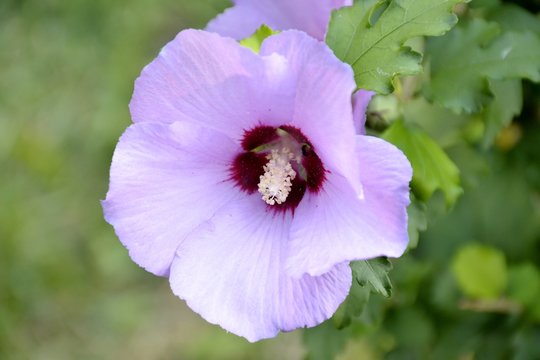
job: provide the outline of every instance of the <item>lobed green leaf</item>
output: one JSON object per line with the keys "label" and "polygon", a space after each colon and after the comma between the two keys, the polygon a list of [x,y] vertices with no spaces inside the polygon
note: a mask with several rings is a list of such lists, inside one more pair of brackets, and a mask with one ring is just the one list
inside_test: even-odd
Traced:
{"label": "lobed green leaf", "polygon": [[518,31],[532,31],[539,35],[540,35],[540,18],[527,11],[519,6],[509,3],[511,4],[501,4],[492,8],[486,15],[487,20],[499,23],[503,30]]}
{"label": "lobed green leaf", "polygon": [[413,168],[413,176],[411,184],[413,190],[418,198],[423,201],[428,200],[437,189],[441,190],[444,194],[447,206],[452,206],[462,193],[460,182],[459,170],[438,144],[434,141],[424,132],[418,128],[406,126],[402,121],[395,121],[382,135],[383,138],[392,143],[402,150],[410,161]]}
{"label": "lobed green leaf", "polygon": [[369,300],[371,289],[365,286],[361,286],[358,281],[353,281],[349,294],[345,301],[340,306],[332,318],[335,328],[342,329],[350,325],[351,319],[360,316]]}
{"label": "lobed green leaf", "polygon": [[463,27],[457,28],[446,36],[430,41],[427,50],[431,57],[431,81],[426,85],[424,93],[428,99],[433,100],[458,113],[465,112],[470,113],[479,111],[494,97],[489,85],[489,79],[499,80],[525,78],[535,81],[540,81],[540,38],[532,32],[501,32],[499,25],[495,23],[490,23],[480,19],[475,19]]}
{"label": "lobed green leaf", "polygon": [[485,130],[483,138],[482,145],[486,148],[490,147],[493,143],[498,133],[511,122],[513,118],[521,112],[523,104],[523,95],[521,79],[510,79],[508,80],[490,81],[490,88],[493,94],[493,101],[486,107],[482,113],[482,117],[485,124]]}
{"label": "lobed green leaf", "polygon": [[422,56],[405,45],[408,40],[422,36],[439,36],[444,34],[456,24],[457,18],[452,11],[453,6],[463,0],[366,0],[357,2],[351,7],[345,7],[333,12],[327,34],[326,41],[337,57],[351,65],[353,69],[358,87],[380,93],[387,94],[393,91],[392,79],[399,75],[410,75],[419,73],[422,69],[420,64]]}
{"label": "lobed green leaf", "polygon": [[353,279],[361,286],[370,288],[371,292],[380,294],[386,297],[390,297],[392,293],[392,286],[387,273],[392,269],[392,265],[387,258],[376,258],[369,260],[352,262],[351,266],[353,273]]}

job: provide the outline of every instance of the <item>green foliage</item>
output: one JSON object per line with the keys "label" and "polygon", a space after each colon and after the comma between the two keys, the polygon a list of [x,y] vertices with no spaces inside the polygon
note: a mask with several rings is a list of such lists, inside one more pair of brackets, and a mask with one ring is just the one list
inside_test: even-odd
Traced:
{"label": "green foliage", "polygon": [[508,293],[510,298],[518,302],[529,311],[530,311],[535,318],[540,321],[540,304],[538,300],[540,297],[540,271],[531,263],[523,263],[509,268]]}
{"label": "green foliage", "polygon": [[464,111],[468,113],[480,111],[493,97],[493,91],[489,86],[489,79],[501,80],[508,79],[525,78],[535,81],[540,81],[540,39],[536,34],[529,32],[515,32],[511,31],[503,32],[497,23],[492,23],[479,19],[474,19],[462,27],[458,27],[444,37],[433,39],[428,43],[428,51],[430,55],[431,75],[430,82],[426,84],[425,93],[427,97],[458,113]]}
{"label": "green foliage", "polygon": [[422,97],[417,97],[403,104],[403,117],[406,124],[415,124],[421,128],[435,141],[443,148],[454,145],[462,141],[465,134],[465,128],[472,119],[464,115],[455,113],[437,104],[430,103]]}
{"label": "green foliage", "polygon": [[349,329],[337,330],[331,322],[328,321],[316,327],[307,329],[304,332],[303,341],[308,351],[307,356],[307,360],[329,360],[334,359],[336,355],[342,351],[349,336]]}
{"label": "green foliage", "polygon": [[539,35],[540,35],[540,22],[538,17],[518,6],[514,4],[509,3],[507,4],[500,4],[491,8],[486,15],[487,20],[497,22],[504,31],[512,31],[525,32],[532,31]]}
{"label": "green foliage", "polygon": [[493,95],[493,101],[487,105],[482,114],[485,125],[485,130],[482,142],[484,149],[492,145],[498,133],[511,122],[513,118],[521,112],[523,102],[522,87],[521,80],[517,79],[511,79],[507,80],[491,80],[489,86]]}
{"label": "green foliage", "polygon": [[346,329],[354,319],[358,319],[364,312],[370,298],[370,293],[379,294],[387,298],[391,296],[392,292],[392,285],[388,275],[393,266],[387,258],[377,258],[364,261],[356,261],[351,263],[352,275],[353,279],[351,289],[347,298],[338,309],[332,318],[332,321],[328,321],[314,328],[305,331],[304,341],[309,351],[308,359],[333,359],[334,355],[341,351],[348,336],[350,336],[350,330]]}
{"label": "green foliage", "polygon": [[528,327],[517,333],[513,341],[515,348],[515,355],[514,359],[519,360],[523,360],[536,359],[540,358],[540,342],[537,340],[540,339],[540,328]]}
{"label": "green foliage", "polygon": [[425,312],[417,307],[413,307],[408,309],[403,309],[390,318],[387,324],[388,331],[396,338],[403,347],[408,348],[421,348],[432,340],[434,336],[434,325]]}
{"label": "green foliage", "polygon": [[361,315],[370,297],[370,293],[379,294],[387,298],[391,296],[392,292],[392,286],[388,274],[393,266],[387,258],[377,258],[371,260],[351,262],[353,280],[350,292],[347,298],[334,315],[332,319],[335,325],[339,329],[344,328],[350,324],[352,319]]}
{"label": "green foliage", "polygon": [[465,140],[474,143],[480,143],[486,149],[492,146],[494,141],[501,130],[510,124],[513,118],[520,113],[523,105],[522,85],[520,79],[510,79],[508,80],[489,80],[489,87],[492,93],[492,99],[483,110],[476,114],[456,113],[436,103],[429,103],[423,98],[414,98],[403,105],[403,116],[406,122],[417,124],[423,129],[440,145],[444,148],[453,146]]}
{"label": "green foliage", "polygon": [[332,318],[333,323],[337,329],[341,329],[350,325],[352,319],[361,315],[370,297],[371,289],[367,286],[362,286],[355,278],[353,280],[349,294],[347,298],[340,306]]}
{"label": "green foliage", "polygon": [[[540,210],[537,199],[540,192],[540,169],[538,112],[540,87],[522,79],[536,80],[540,56],[536,56],[540,19],[522,8],[495,0],[479,0],[471,3],[474,8],[459,8],[462,19],[458,27],[442,37],[427,40],[425,64],[429,71],[426,75],[392,80],[397,89],[392,95],[376,97],[370,106],[368,122],[369,131],[394,143],[404,151],[413,165],[414,173],[412,188],[415,195],[408,210],[410,247],[415,249],[394,262],[395,269],[388,273],[394,293],[390,301],[372,295],[368,303],[351,314],[350,328],[362,335],[369,329],[376,353],[388,358],[480,358],[508,358],[531,359],[539,357],[538,337],[540,324],[539,275]],[[386,8],[382,6],[373,11],[373,24],[377,24]],[[438,205],[442,197],[453,208],[447,213]],[[460,64],[467,70],[463,73],[444,73]],[[505,58],[490,55],[503,54],[504,45],[513,46]],[[363,17],[358,17],[348,25],[353,30]],[[490,62],[481,67],[475,61],[482,57]],[[423,43],[415,42],[415,50],[422,51]],[[374,3],[363,2],[368,12]],[[462,104],[471,104],[466,112]],[[357,15],[361,14],[357,3]]]}
{"label": "green foliage", "polygon": [[413,170],[413,178],[411,184],[416,196],[420,199],[425,201],[429,199],[438,188],[444,193],[447,205],[452,206],[463,191],[459,185],[459,170],[443,151],[438,144],[434,141],[424,132],[421,129],[407,126],[403,121],[397,121],[383,133],[382,137],[395,145],[403,151],[411,163]]}
{"label": "green foliage", "polygon": [[414,199],[411,202],[411,203],[407,209],[408,215],[408,221],[409,249],[413,249],[417,247],[420,235],[420,232],[426,231],[427,227],[426,205]]}
{"label": "green foliage", "polygon": [[392,269],[392,265],[387,258],[377,258],[372,260],[362,261],[356,261],[351,263],[351,267],[353,272],[353,278],[362,286],[366,286],[370,288],[371,292],[380,294],[386,297],[390,297],[392,293],[392,286],[388,277],[388,272]]}
{"label": "green foliage", "polygon": [[489,299],[499,297],[505,288],[507,283],[507,271],[505,257],[503,253],[494,248],[482,245],[473,244],[469,244],[460,249],[457,254],[452,263],[452,269],[458,284],[462,291],[467,295],[473,298]]}
{"label": "green foliage", "polygon": [[391,296],[392,292],[392,285],[388,275],[393,266],[387,258],[377,258],[370,260],[352,262],[350,266],[352,270],[353,280],[350,292],[347,298],[338,309],[332,318],[332,321],[327,321],[320,325],[314,328],[308,329],[304,332],[304,342],[308,352],[308,360],[326,360],[333,359],[335,355],[342,351],[347,340],[352,335],[349,327],[353,321],[365,313],[370,297],[370,293],[382,295],[387,298]]}
{"label": "green foliage", "polygon": [[261,45],[265,39],[280,32],[275,31],[266,25],[263,25],[257,29],[253,35],[240,41],[240,44],[250,49],[256,53],[259,53]]}
{"label": "green foliage", "polygon": [[405,45],[408,40],[421,36],[440,36],[452,28],[457,21],[457,17],[452,13],[452,7],[461,0],[369,0],[356,2],[352,7],[343,8],[333,13],[326,39],[326,41],[337,57],[350,64],[354,71],[357,84],[359,88],[371,90],[385,94],[389,93],[393,90],[392,82],[393,78],[399,75],[411,75],[421,72],[421,54],[413,51]]}

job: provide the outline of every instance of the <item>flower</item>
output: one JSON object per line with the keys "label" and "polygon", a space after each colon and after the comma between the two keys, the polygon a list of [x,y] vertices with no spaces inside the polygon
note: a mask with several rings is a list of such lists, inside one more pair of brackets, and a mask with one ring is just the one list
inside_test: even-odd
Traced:
{"label": "flower", "polygon": [[351,68],[338,60],[324,44],[298,31],[286,31],[265,40],[258,55],[229,38],[203,31],[185,30],[163,48],[158,57],[146,67],[136,82],[130,107],[133,123],[120,138],[112,160],[109,190],[103,204],[105,216],[135,262],[154,274],[168,277],[172,291],[205,319],[251,341],[274,336],[279,332],[318,324],[330,317],[345,298],[351,285],[349,261],[380,256],[400,257],[407,246],[407,212],[411,167],[404,155],[394,146],[378,138],[355,134],[350,97],[355,85]]}
{"label": "flower", "polygon": [[345,6],[352,5],[353,0],[233,0],[234,6],[210,21],[206,29],[213,32],[240,40],[253,34],[263,23],[275,30],[284,30],[295,29],[303,31],[319,40],[323,40],[326,33],[332,10]]}
{"label": "flower", "polygon": [[[323,40],[327,30],[332,10],[345,6],[352,6],[352,0],[233,0],[235,6],[226,10],[208,23],[206,30],[210,31],[239,40],[243,39],[251,35],[261,26],[265,24],[276,30],[286,30],[293,29],[300,30],[319,40]],[[358,133],[363,134],[367,107],[374,93],[366,90],[361,89],[353,94],[353,117]]]}

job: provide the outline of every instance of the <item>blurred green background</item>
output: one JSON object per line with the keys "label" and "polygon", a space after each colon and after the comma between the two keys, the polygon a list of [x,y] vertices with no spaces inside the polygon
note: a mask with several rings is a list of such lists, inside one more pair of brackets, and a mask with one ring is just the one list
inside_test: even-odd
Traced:
{"label": "blurred green background", "polygon": [[[106,194],[110,161],[117,139],[130,122],[128,107],[134,80],[165,43],[184,27],[200,27],[230,4],[224,0],[166,0],[158,2],[146,0],[0,0],[0,359],[302,359],[305,355],[300,330],[252,345],[205,322],[171,294],[167,281],[148,274],[132,262],[110,226],[104,222],[99,202]],[[526,83],[524,113],[499,136],[497,148],[482,151],[463,140],[444,148],[460,168],[465,194],[449,215],[437,204],[437,196],[428,213],[429,230],[423,234],[418,248],[395,263],[392,278],[396,291],[390,300],[373,297],[363,316],[345,331],[357,334],[347,341],[342,359],[382,358],[403,359],[431,358],[440,359],[540,359],[540,103],[538,86]],[[444,125],[432,127],[432,137],[445,130]],[[478,279],[461,274],[480,274]],[[324,334],[319,345],[330,339]]]}

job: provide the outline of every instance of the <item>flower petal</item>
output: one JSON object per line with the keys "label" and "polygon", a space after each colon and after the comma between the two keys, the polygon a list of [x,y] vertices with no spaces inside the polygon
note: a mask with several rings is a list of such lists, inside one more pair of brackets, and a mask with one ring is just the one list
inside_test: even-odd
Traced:
{"label": "flower petal", "polygon": [[287,331],[306,326],[315,326],[331,316],[347,295],[351,284],[351,272],[348,264],[335,265],[319,277],[305,275],[297,279],[289,278],[284,271],[285,251],[292,216],[271,212],[257,194],[236,202],[232,202],[194,232],[178,248],[176,257],[171,268],[170,281],[174,293],[186,301],[188,305],[205,319],[251,341],[275,336],[280,330]]}
{"label": "flower petal", "polygon": [[380,139],[369,136],[357,136],[356,154],[360,160],[360,171],[362,183],[364,187],[364,199],[358,199],[345,179],[337,174],[330,173],[322,191],[318,194],[307,194],[296,210],[291,229],[291,235],[287,268],[292,276],[301,276],[306,273],[314,276],[324,273],[335,264],[346,261],[367,259],[381,256],[398,257],[405,251],[408,242],[406,209],[409,203],[409,185],[412,175],[412,170],[409,162],[402,152],[392,145]]}
{"label": "flower petal", "polygon": [[130,126],[120,139],[114,154],[111,167],[110,187],[106,199],[102,203],[106,220],[113,226],[121,242],[129,249],[130,255],[135,262],[156,275],[167,275],[177,247],[189,233],[201,223],[211,217],[219,208],[239,194],[231,182],[227,181],[230,162],[238,146],[226,137],[214,131],[182,123],[176,123],[171,125],[155,123],[141,123]]}
{"label": "flower petal", "polygon": [[374,92],[366,90],[360,89],[353,95],[353,119],[356,133],[361,135],[365,135],[365,130],[366,114],[369,103],[371,99],[375,94]]}
{"label": "flower petal", "polygon": [[[236,5],[236,6],[229,8],[208,23],[206,30],[212,32],[239,40],[246,38],[253,34],[262,24],[266,24],[270,26],[269,21],[265,18],[265,14],[260,12],[255,7],[242,5]],[[274,26],[273,29],[277,29]]]}
{"label": "flower petal", "polygon": [[235,41],[200,31],[192,30],[186,30],[178,34],[176,38],[163,47],[158,57],[144,68],[140,76],[136,81],[133,97],[130,104],[131,111],[134,122],[150,121],[163,122],[171,122],[182,119],[178,107],[186,96],[202,88],[221,83],[225,80],[234,76],[248,76],[257,70],[255,69],[260,62],[249,50],[238,47]]}
{"label": "flower petal", "polygon": [[209,23],[207,27],[208,31],[216,32],[239,40],[248,37],[261,25],[265,24],[276,30],[286,30],[293,29],[302,30],[318,40],[323,40],[330,20],[331,11],[340,7],[352,5],[352,0],[320,0],[315,2],[311,0],[237,0],[234,7],[227,10]]}
{"label": "flower petal", "polygon": [[292,124],[300,129],[314,145],[314,149],[327,169],[338,172],[347,178],[359,196],[363,193],[359,178],[357,157],[352,150],[355,146],[355,131],[352,116],[351,95],[356,86],[350,66],[340,61],[324,43],[319,42],[299,31],[287,31],[268,38],[262,45],[260,53],[264,55],[276,53],[286,58],[291,69],[295,74],[297,87],[293,120]]}
{"label": "flower petal", "polygon": [[158,57],[145,68],[136,82],[133,96],[130,106],[133,122],[161,122],[188,121],[220,131],[235,139],[242,135],[242,130],[256,126],[259,122],[278,123],[292,116],[293,108],[294,80],[289,75],[287,62],[283,57],[276,55],[261,58],[248,49],[239,45],[236,41],[203,31],[185,30],[163,48]]}

